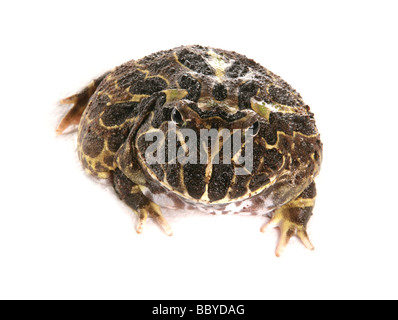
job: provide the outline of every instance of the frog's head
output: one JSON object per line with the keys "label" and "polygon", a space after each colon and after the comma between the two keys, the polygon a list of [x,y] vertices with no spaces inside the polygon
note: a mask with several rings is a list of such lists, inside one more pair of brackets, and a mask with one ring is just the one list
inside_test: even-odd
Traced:
{"label": "frog's head", "polygon": [[196,103],[183,99],[175,102],[166,103],[150,112],[137,131],[134,141],[135,155],[142,169],[165,188],[176,193],[188,201],[206,203],[225,203],[248,198],[262,191],[271,182],[263,166],[266,151],[263,140],[266,131],[267,121],[251,109],[241,110],[233,108],[226,104],[218,104],[213,101]]}

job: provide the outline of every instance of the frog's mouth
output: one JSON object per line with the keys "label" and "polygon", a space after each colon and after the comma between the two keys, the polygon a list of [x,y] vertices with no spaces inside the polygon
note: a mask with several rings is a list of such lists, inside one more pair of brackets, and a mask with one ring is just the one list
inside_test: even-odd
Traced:
{"label": "frog's mouth", "polygon": [[187,201],[192,203],[215,204],[223,204],[243,200],[258,194],[273,182],[264,174],[260,175],[255,172],[259,164],[261,156],[261,139],[257,136],[265,124],[259,115],[251,110],[244,110],[231,114],[216,106],[211,110],[206,112],[198,108],[196,104],[183,101],[166,107],[168,118],[156,127],[152,125],[156,119],[155,113],[151,114],[148,119],[138,131],[135,146],[138,161],[143,169],[152,179],[168,190],[174,192]]}

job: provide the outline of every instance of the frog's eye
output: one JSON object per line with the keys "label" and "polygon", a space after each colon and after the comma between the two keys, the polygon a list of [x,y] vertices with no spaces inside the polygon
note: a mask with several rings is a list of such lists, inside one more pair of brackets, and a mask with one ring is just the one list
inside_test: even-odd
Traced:
{"label": "frog's eye", "polygon": [[172,111],[171,115],[171,119],[174,123],[179,124],[183,123],[183,119],[181,114],[175,107]]}
{"label": "frog's eye", "polygon": [[258,134],[260,127],[259,121],[258,120],[255,122],[247,129],[250,135],[251,134],[252,136],[256,136]]}

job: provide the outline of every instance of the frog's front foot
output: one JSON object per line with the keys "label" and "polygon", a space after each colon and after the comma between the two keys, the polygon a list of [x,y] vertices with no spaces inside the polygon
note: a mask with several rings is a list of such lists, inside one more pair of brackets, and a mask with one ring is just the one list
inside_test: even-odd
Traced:
{"label": "frog's front foot", "polygon": [[166,220],[163,216],[160,208],[158,205],[151,201],[142,193],[140,185],[134,183],[125,176],[121,171],[117,169],[114,173],[113,177],[113,181],[114,187],[121,200],[135,212],[139,220],[136,229],[137,233],[142,233],[148,217],[154,219],[162,228],[167,235],[170,236],[173,234],[171,228]]}
{"label": "frog's front foot", "polygon": [[148,217],[149,217],[155,220],[157,224],[161,227],[168,236],[172,236],[172,230],[166,219],[162,216],[161,210],[159,206],[152,202],[149,202],[147,205],[137,210],[134,210],[136,213],[139,219],[139,221],[136,228],[137,233],[141,234],[142,233]]}
{"label": "frog's front foot", "polygon": [[307,224],[311,216],[315,202],[316,193],[314,184],[311,184],[300,196],[279,208],[275,210],[274,214],[270,221],[261,228],[261,232],[265,232],[274,227],[279,227],[280,231],[280,238],[275,253],[279,258],[286,247],[291,237],[295,235],[301,240],[305,247],[314,251],[314,247],[309,239],[306,229]]}

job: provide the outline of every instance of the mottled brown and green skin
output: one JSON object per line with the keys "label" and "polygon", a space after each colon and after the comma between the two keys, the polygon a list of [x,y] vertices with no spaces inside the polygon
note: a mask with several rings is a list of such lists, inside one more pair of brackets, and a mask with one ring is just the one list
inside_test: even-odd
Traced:
{"label": "mottled brown and green skin", "polygon": [[[298,93],[282,79],[250,59],[237,53],[213,48],[197,46],[186,46],[155,53],[139,60],[127,62],[96,80],[82,92],[64,101],[66,103],[75,103],[75,117],[70,117],[60,125],[60,132],[79,118],[83,107],[78,133],[78,154],[84,169],[90,174],[99,178],[111,179],[118,194],[140,217],[139,232],[148,214],[154,217],[163,225],[167,233],[172,233],[161,214],[161,207],[180,208],[197,208],[214,213],[247,212],[273,215],[271,222],[279,226],[283,232],[279,248],[279,255],[292,234],[297,234],[307,247],[311,248],[305,229],[312,212],[316,193],[314,179],[319,172],[322,154],[322,146],[313,115]],[[162,131],[167,135],[172,111],[175,107],[185,120],[182,126],[198,132],[202,128],[230,129],[246,129],[256,121],[260,124],[259,133],[254,137],[253,170],[249,175],[235,175],[236,163],[226,164],[165,164],[147,165],[144,155],[148,144],[143,137],[149,131]]]}

